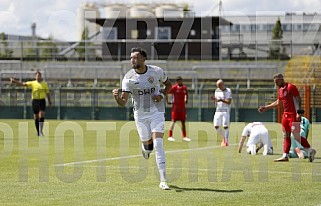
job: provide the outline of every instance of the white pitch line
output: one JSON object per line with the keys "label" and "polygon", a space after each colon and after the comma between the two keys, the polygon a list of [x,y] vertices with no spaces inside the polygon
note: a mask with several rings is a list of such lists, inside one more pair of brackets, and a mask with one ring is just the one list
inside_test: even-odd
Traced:
{"label": "white pitch line", "polygon": [[[138,157],[139,157],[143,156],[141,154],[139,155],[135,155],[119,157],[106,158],[102,159],[87,160],[75,162],[66,163],[58,164],[53,165],[55,166],[63,166],[74,165],[86,163],[90,163],[104,161],[111,161],[115,160],[126,159]],[[206,150],[209,149],[221,148],[221,146],[210,146],[206,147],[197,148],[189,149],[185,149],[177,150],[165,151],[166,154],[173,153],[187,152],[192,151]],[[234,146],[238,144],[232,144],[229,146]]]}

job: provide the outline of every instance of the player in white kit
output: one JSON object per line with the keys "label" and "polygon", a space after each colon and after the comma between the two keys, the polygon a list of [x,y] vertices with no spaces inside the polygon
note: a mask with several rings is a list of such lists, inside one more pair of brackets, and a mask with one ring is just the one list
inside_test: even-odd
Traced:
{"label": "player in white kit", "polygon": [[[131,93],[134,113],[134,117],[139,136],[142,143],[142,153],[144,158],[147,160],[155,147],[155,155],[160,177],[160,183],[159,187],[164,190],[170,189],[166,182],[166,161],[163,143],[164,127],[165,120],[164,116],[165,110],[165,98],[172,86],[171,83],[162,68],[150,65],[145,65],[145,61],[147,56],[146,52],[141,48],[131,48],[131,60],[132,68],[124,77],[122,83],[122,91],[120,97],[119,95],[118,88],[113,90],[113,94],[115,99],[120,106],[125,106],[129,96]],[[165,88],[161,92],[160,83],[164,84]]]}
{"label": "player in white kit", "polygon": [[[273,154],[273,148],[272,143],[270,139],[269,134],[267,129],[262,122],[254,122],[246,125],[242,133],[242,137],[240,141],[238,150],[240,154],[245,140],[249,135],[249,137],[248,141],[246,145],[247,149],[247,153],[250,154],[255,155],[257,152],[259,148],[263,146],[264,150],[263,151],[263,155],[272,154]],[[262,145],[258,148],[257,145]]]}
{"label": "player in white kit", "polygon": [[[216,104],[216,110],[214,115],[213,122],[214,126],[217,131],[222,137],[222,141],[221,146],[228,146],[229,133],[230,117],[231,104],[232,98],[232,94],[230,89],[225,87],[223,80],[218,80],[216,84],[217,85],[217,89],[215,91],[214,97],[211,98],[213,99]],[[224,132],[222,128],[222,126],[224,128]]]}

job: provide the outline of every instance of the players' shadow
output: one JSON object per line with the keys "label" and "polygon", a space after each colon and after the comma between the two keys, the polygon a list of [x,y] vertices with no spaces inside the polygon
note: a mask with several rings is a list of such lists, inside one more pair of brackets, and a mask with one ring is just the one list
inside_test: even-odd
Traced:
{"label": "players' shadow", "polygon": [[313,162],[311,163],[319,163],[320,165],[321,162],[319,161],[315,161],[317,160],[321,160],[321,157],[315,157]]}
{"label": "players' shadow", "polygon": [[176,192],[192,191],[196,191],[213,192],[228,193],[232,193],[243,192],[243,190],[221,190],[217,189],[201,188],[189,188],[179,187],[174,185],[170,185],[170,187],[172,190],[176,190]]}

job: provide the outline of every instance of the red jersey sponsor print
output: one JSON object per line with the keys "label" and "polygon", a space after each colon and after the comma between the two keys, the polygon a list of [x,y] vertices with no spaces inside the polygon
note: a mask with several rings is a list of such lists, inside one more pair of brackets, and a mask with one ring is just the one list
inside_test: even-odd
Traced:
{"label": "red jersey sponsor print", "polygon": [[278,89],[278,99],[282,101],[284,112],[284,114],[296,114],[296,110],[297,110],[299,105],[297,105],[297,103],[294,98],[299,96],[299,93],[297,88],[295,85],[288,83],[286,83],[285,87],[282,87]]}

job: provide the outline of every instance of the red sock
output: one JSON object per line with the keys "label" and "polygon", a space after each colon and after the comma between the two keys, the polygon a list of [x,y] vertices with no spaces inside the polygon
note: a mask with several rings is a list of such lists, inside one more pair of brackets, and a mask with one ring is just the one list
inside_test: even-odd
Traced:
{"label": "red sock", "polygon": [[184,129],[182,132],[183,138],[187,137],[186,136],[186,131]]}
{"label": "red sock", "polygon": [[310,144],[308,142],[306,138],[301,137],[301,145],[305,148],[310,148]]}
{"label": "red sock", "polygon": [[172,137],[172,130],[169,130],[169,137]]}
{"label": "red sock", "polygon": [[290,150],[291,144],[291,138],[290,137],[286,137],[285,139],[284,137],[283,145],[283,149],[284,153],[288,154]]}

